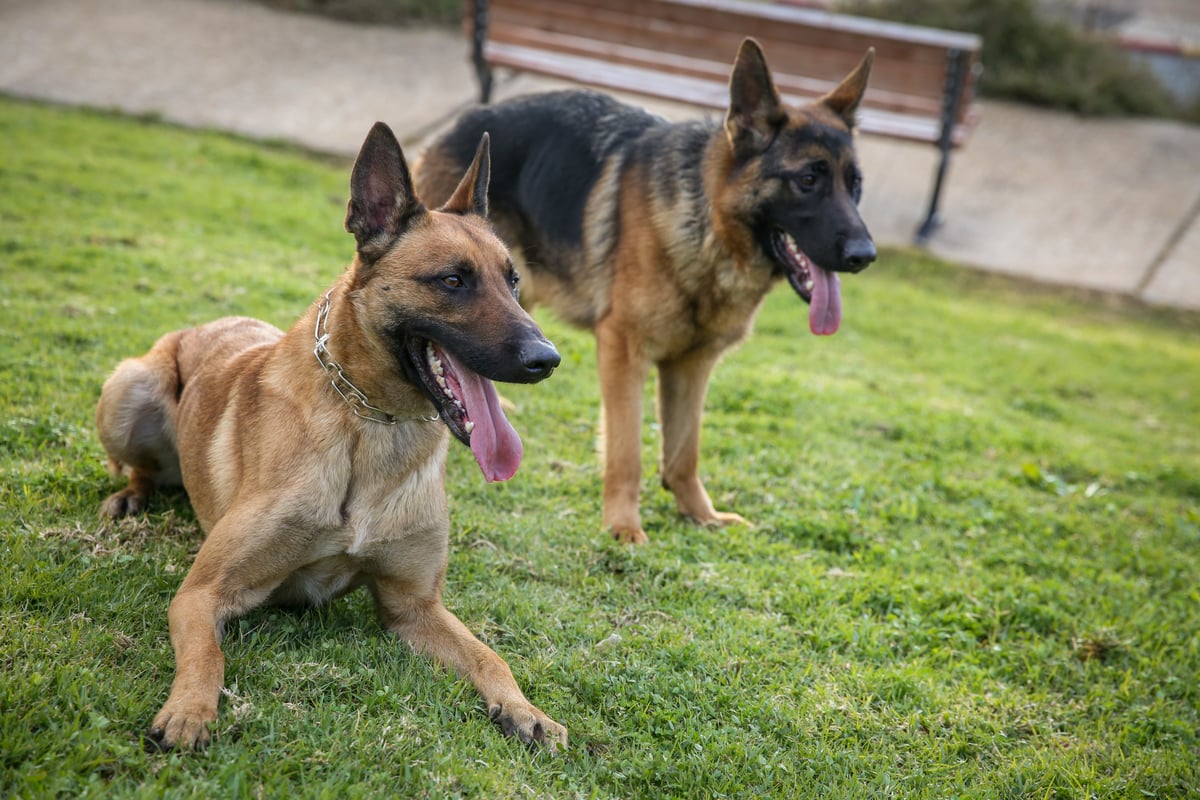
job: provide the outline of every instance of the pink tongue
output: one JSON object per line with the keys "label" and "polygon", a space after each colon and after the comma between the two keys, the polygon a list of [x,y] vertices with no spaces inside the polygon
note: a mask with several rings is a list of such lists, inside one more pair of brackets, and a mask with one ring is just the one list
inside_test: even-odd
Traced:
{"label": "pink tongue", "polygon": [[487,481],[491,482],[507,480],[513,476],[519,467],[524,452],[520,438],[503,413],[497,393],[491,381],[475,373],[452,359],[444,352],[439,352],[440,358],[449,362],[461,390],[461,399],[465,407],[468,420],[476,424],[469,438],[471,449]]}
{"label": "pink tongue", "polygon": [[811,294],[810,311],[810,331],[817,335],[833,335],[838,329],[841,319],[840,281],[836,274],[822,269],[810,261],[809,266],[814,286]]}

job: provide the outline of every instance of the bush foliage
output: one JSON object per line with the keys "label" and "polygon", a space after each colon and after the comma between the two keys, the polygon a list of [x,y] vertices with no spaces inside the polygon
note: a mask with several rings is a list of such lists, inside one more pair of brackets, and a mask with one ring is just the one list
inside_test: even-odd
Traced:
{"label": "bush foliage", "polygon": [[849,0],[839,8],[850,13],[933,27],[977,33],[983,38],[982,62],[986,68],[980,89],[984,95],[1094,115],[1173,116],[1180,112],[1155,77],[1110,44],[1087,36],[1062,23],[1039,16],[1032,0]]}

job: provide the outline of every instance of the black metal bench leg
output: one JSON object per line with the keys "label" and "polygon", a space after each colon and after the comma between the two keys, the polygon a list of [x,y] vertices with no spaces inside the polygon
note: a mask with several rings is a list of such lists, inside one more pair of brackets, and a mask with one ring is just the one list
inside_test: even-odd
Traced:
{"label": "black metal bench leg", "polygon": [[939,208],[943,183],[948,170],[950,154],[953,146],[953,133],[959,115],[964,89],[963,84],[966,78],[966,66],[967,60],[965,51],[955,49],[948,52],[946,79],[943,97],[941,120],[941,130],[938,143],[938,148],[940,156],[927,212],[915,235],[915,242],[920,245],[925,243],[941,223]]}
{"label": "black metal bench leg", "polygon": [[916,244],[923,245],[940,225],[942,220],[939,212],[940,198],[943,182],[948,169],[950,150],[939,145],[940,157],[930,197],[929,205],[923,221],[919,227],[915,236]]}
{"label": "black metal bench leg", "polygon": [[493,73],[485,58],[484,47],[487,38],[488,18],[487,0],[474,0],[472,52],[472,58],[480,89],[480,103],[485,104],[490,102],[493,83]]}

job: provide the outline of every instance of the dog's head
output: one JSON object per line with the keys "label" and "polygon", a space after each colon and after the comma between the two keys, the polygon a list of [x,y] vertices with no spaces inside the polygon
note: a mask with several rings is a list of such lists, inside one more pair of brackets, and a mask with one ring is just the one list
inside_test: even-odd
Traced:
{"label": "dog's head", "polygon": [[747,38],[740,48],[730,81],[731,103],[724,123],[735,174],[754,181],[758,189],[741,196],[751,198],[737,211],[748,226],[755,244],[810,306],[810,329],[819,335],[836,332],[841,314],[839,272],[860,272],[876,259],[875,245],[857,209],[862,190],[862,178],[852,141],[856,112],[865,91],[874,55],[872,48],[857,66],[833,91],[807,106],[790,110],[781,101],[758,43]]}
{"label": "dog's head", "polygon": [[377,122],[364,143],[353,168],[346,226],[358,242],[352,298],[369,326],[395,358],[402,377],[424,390],[455,437],[470,446],[487,480],[505,480],[515,472],[522,454],[520,439],[506,419],[491,381],[530,383],[548,378],[560,361],[560,355],[517,301],[518,276],[508,253],[486,220],[490,163],[488,134],[484,134],[472,163],[450,200],[439,210],[426,209],[415,193],[408,166],[395,136],[387,126]]}

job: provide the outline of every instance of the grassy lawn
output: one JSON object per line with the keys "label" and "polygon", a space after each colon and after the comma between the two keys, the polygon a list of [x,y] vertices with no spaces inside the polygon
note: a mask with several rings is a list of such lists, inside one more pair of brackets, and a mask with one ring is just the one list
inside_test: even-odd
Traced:
{"label": "grassy lawn", "polygon": [[486,486],[466,448],[453,444],[449,476],[453,529],[446,604],[507,660],[532,701],[571,730],[571,747],[559,757],[528,751],[494,730],[472,688],[381,633],[365,593],[300,616],[266,609],[231,625],[225,642],[228,687],[210,751],[194,756],[144,754],[139,737],[166,696],[173,669],[165,612],[201,538],[183,493],[160,496],[144,519],[102,525],[96,505],[119,484],[105,473],[91,417],[102,380],[121,357],[142,352],[164,331],[236,312],[288,326],[348,263],[353,241],[342,229],[349,168],[290,150],[135,120],[0,100],[0,663],[0,796],[381,797],[1187,798],[1200,793],[1200,319],[1010,283],[897,251],[846,282],[843,331],[828,340],[807,335],[804,308],[785,286],[769,298],[752,339],[722,364],[710,392],[702,470],[719,505],[750,517],[756,527],[706,531],[683,524],[656,483],[654,434],[645,436],[647,547],[620,548],[598,531],[597,392],[591,338],[540,314],[565,363],[546,384],[506,388],[528,455],[513,482]]}

